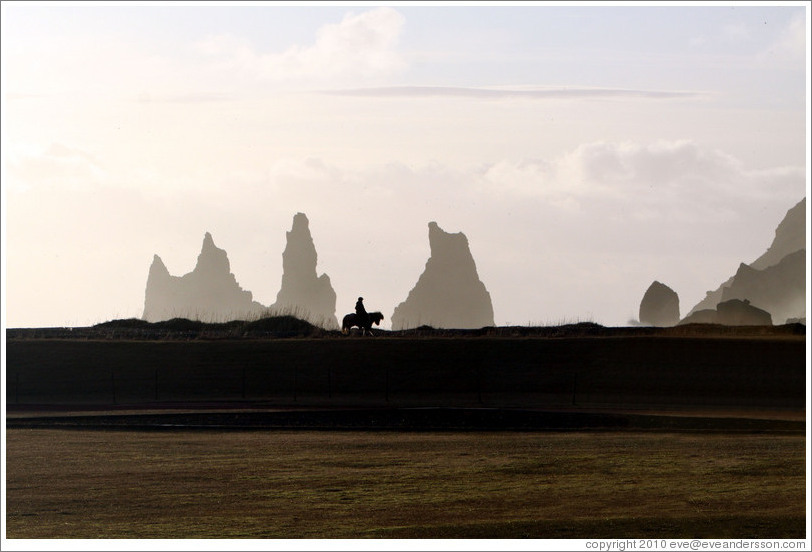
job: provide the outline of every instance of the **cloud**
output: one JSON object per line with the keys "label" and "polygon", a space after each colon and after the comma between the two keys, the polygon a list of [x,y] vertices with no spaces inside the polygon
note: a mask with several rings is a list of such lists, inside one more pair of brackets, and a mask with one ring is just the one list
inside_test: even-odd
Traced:
{"label": "cloud", "polygon": [[[250,194],[258,210],[256,217],[269,216],[268,205],[282,218],[301,210],[331,234],[323,238],[325,263],[339,267],[348,235],[360,245],[353,253],[361,265],[377,266],[386,272],[386,280],[408,290],[409,278],[402,275],[411,265],[422,266],[424,224],[431,220],[466,233],[484,250],[483,263],[522,262],[537,244],[552,255],[576,259],[598,254],[631,255],[654,258],[667,248],[675,255],[691,256],[693,248],[700,247],[735,256],[735,264],[758,257],[761,240],[768,244],[780,216],[805,194],[804,167],[781,167],[753,170],[731,155],[687,140],[644,143],[593,142],[581,145],[557,157],[504,159],[484,165],[453,168],[439,162],[422,165],[390,163],[351,169],[317,159],[289,160],[274,163],[266,182],[258,182]],[[390,256],[391,250],[410,257],[405,262]],[[363,285],[383,287],[371,275]]]}
{"label": "cloud", "polygon": [[502,193],[510,194],[522,197],[532,197],[544,199],[558,205],[567,205],[572,206],[572,199],[582,194],[574,188],[582,182],[567,179],[562,177],[561,172],[563,168],[558,164],[539,159],[526,159],[517,162],[504,160],[491,164],[481,170],[480,177],[487,187],[498,189]]}
{"label": "cloud", "polygon": [[[488,208],[514,213],[524,212],[530,220],[540,212],[563,221],[574,216],[579,221],[615,219],[624,223],[634,221],[646,225],[678,227],[685,224],[722,225],[733,220],[741,221],[763,209],[787,209],[803,195],[805,187],[804,167],[779,167],[751,170],[733,155],[686,140],[644,143],[626,142],[594,142],[582,144],[556,157],[535,157],[504,159],[482,165],[453,168],[437,162],[420,165],[390,163],[351,169],[315,158],[279,160],[272,165],[263,182],[259,180],[251,194],[259,205],[271,202],[283,210],[298,209],[345,228],[352,235],[367,233],[367,221],[379,232],[388,232],[392,221],[406,214],[418,222],[447,217],[461,221],[467,216],[489,218]],[[337,204],[345,207],[336,213]]]}
{"label": "cloud", "polygon": [[405,66],[404,58],[397,52],[396,47],[405,19],[398,11],[388,7],[382,7],[358,14],[350,13],[339,23],[326,25],[318,30],[314,43],[309,46],[296,45],[281,53],[258,53],[247,41],[231,35],[211,36],[197,44],[198,51],[220,60],[224,67],[238,70],[253,77],[275,81],[308,79],[321,80],[342,77],[373,77],[392,74],[401,71]]}
{"label": "cloud", "polygon": [[701,97],[703,93],[687,91],[668,91],[598,88],[569,87],[559,88],[498,88],[419,86],[397,86],[393,87],[364,88],[324,91],[323,93],[332,95],[377,98],[404,98],[447,97],[485,99],[644,99],[691,99]]}
{"label": "cloud", "polygon": [[646,144],[595,142],[581,145],[557,159],[541,160],[501,161],[490,165],[481,172],[482,184],[496,194],[508,193],[551,202],[556,205],[570,209],[579,206],[599,205],[617,208],[634,205],[631,216],[641,218],[653,216],[686,221],[728,215],[733,205],[749,202],[754,205],[763,202],[786,204],[796,201],[805,188],[805,173],[802,167],[781,167],[759,170],[747,170],[738,159],[721,151],[705,148],[690,141],[664,141]]}
{"label": "cloud", "polygon": [[9,182],[15,190],[24,190],[34,187],[43,187],[58,186],[72,189],[85,188],[97,184],[104,178],[106,171],[101,162],[87,152],[77,148],[68,147],[60,143],[52,143],[43,151],[33,148],[26,148],[22,146],[16,146],[9,152],[8,165]]}

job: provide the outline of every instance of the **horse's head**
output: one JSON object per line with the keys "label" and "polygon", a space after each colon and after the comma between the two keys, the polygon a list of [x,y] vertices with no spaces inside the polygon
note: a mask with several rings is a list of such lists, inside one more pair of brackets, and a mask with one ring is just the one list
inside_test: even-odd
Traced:
{"label": "horse's head", "polygon": [[384,315],[380,312],[372,312],[374,313],[370,313],[370,318],[376,325],[380,325],[380,322],[384,319]]}

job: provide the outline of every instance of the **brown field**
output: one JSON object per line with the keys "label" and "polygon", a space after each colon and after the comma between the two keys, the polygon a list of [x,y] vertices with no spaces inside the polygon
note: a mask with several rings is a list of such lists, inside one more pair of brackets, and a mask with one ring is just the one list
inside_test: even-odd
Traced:
{"label": "brown field", "polygon": [[805,538],[805,459],[806,346],[804,326],[752,327],[605,328],[589,324],[558,328],[487,328],[475,331],[412,331],[361,338],[286,326],[283,333],[270,322],[208,326],[182,321],[153,325],[125,322],[94,328],[6,331],[7,538],[721,538]]}
{"label": "brown field", "polygon": [[9,429],[7,435],[7,538],[631,538],[635,537],[686,538],[803,538],[805,530],[805,448],[803,435],[612,432],[537,433],[301,432],[275,431],[163,432]]}

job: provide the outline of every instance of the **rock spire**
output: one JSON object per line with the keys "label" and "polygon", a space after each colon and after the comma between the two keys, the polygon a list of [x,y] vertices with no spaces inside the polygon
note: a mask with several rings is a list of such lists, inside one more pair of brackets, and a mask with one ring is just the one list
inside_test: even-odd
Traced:
{"label": "rock spire", "polygon": [[338,324],[335,313],[336,309],[336,294],[331,285],[329,276],[325,274],[317,276],[317,252],[310,232],[308,219],[304,213],[297,213],[294,217],[291,230],[286,233],[287,241],[282,257],[283,271],[281,286],[276,301],[270,308],[273,314],[288,314],[327,329],[338,329]]}
{"label": "rock spire", "polygon": [[226,251],[216,246],[210,233],[206,232],[196,266],[193,271],[182,276],[172,276],[159,256],[155,254],[149,272],[146,287],[143,320],[154,322],[176,318],[185,318],[207,322],[221,322],[258,316],[263,310],[263,306],[252,300],[252,292],[241,289],[234,275],[230,271],[230,264]]}
{"label": "rock spire", "polygon": [[490,294],[479,278],[474,260],[469,248],[467,237],[462,233],[447,233],[435,222],[429,222],[429,234],[430,256],[423,272],[405,300],[396,307],[391,318],[393,330],[407,329],[426,325],[436,328],[479,328],[494,325],[494,315]]}

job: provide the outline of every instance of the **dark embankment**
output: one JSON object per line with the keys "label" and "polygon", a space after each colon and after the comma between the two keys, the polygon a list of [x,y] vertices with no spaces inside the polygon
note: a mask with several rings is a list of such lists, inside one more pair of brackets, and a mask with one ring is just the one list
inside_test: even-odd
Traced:
{"label": "dark embankment", "polygon": [[703,326],[669,328],[603,328],[593,324],[556,328],[490,328],[466,332],[433,331],[383,332],[373,339],[315,331],[302,326],[288,328],[288,338],[279,338],[270,322],[255,325],[256,331],[274,334],[261,338],[237,324],[160,328],[144,323],[138,328],[124,324],[64,330],[69,336],[49,334],[47,330],[7,330],[6,398],[9,411],[54,405],[138,405],[193,404],[206,401],[235,401],[273,408],[483,407],[536,409],[585,408],[780,408],[803,409],[805,402],[805,327],[800,325],[735,329]]}

